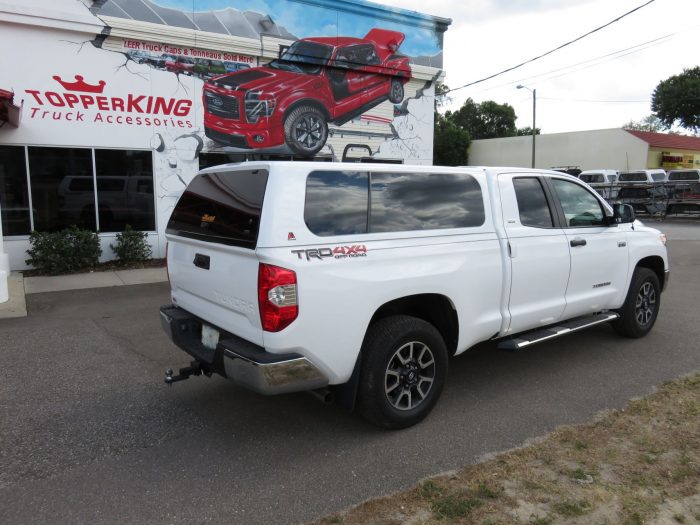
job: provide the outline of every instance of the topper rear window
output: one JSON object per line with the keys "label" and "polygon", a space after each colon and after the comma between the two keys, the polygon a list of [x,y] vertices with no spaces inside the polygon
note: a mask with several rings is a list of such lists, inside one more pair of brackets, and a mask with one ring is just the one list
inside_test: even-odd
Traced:
{"label": "topper rear window", "polygon": [[269,171],[261,169],[202,174],[197,176],[188,186],[178,202],[167,225],[165,233],[212,242],[254,249],[257,242],[263,200]]}

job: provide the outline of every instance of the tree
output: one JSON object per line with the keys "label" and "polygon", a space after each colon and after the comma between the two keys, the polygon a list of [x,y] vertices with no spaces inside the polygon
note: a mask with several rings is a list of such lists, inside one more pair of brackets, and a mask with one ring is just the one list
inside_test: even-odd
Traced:
{"label": "tree", "polygon": [[449,95],[450,88],[445,84],[439,81],[437,81],[435,85],[435,110],[436,112],[446,104],[452,101],[452,99]]}
{"label": "tree", "polygon": [[433,163],[437,165],[453,166],[466,165],[468,161],[468,151],[470,140],[468,133],[459,127],[446,117],[436,113],[435,115],[434,138]]}
{"label": "tree", "polygon": [[670,128],[676,123],[683,127],[696,132],[700,132],[700,65],[690,69],[684,69],[683,73],[669,77],[659,83],[653,93],[651,109],[665,126]]}
{"label": "tree", "polygon": [[631,120],[622,126],[625,129],[640,131],[659,132],[663,131],[667,128],[661,120],[655,114],[651,114],[638,121]]}
{"label": "tree", "polygon": [[517,132],[515,123],[516,115],[513,107],[508,104],[499,104],[493,101],[487,101],[480,103],[476,103],[469,97],[460,109],[454,112],[446,112],[445,117],[467,132],[471,140],[516,136]]}
{"label": "tree", "polygon": [[[516,134],[518,136],[531,136],[532,134],[532,128],[529,126],[521,128],[518,128]],[[540,128],[536,128],[535,131],[535,135],[540,135],[541,131]]]}

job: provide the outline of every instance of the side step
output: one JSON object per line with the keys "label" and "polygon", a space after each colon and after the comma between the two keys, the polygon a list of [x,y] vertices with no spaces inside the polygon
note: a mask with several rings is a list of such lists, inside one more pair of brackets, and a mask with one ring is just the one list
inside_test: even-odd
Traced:
{"label": "side step", "polygon": [[620,317],[617,313],[610,312],[606,312],[589,316],[576,318],[565,322],[559,325],[539,330],[524,333],[504,340],[498,344],[497,349],[513,351],[521,349],[531,345],[559,337],[577,331],[600,324],[612,321]]}

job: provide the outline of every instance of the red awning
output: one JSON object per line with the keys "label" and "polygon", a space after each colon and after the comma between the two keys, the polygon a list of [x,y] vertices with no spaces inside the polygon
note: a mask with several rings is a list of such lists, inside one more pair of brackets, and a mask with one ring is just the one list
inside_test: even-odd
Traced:
{"label": "red awning", "polygon": [[22,105],[18,106],[13,103],[14,97],[14,93],[11,91],[0,89],[0,127],[4,126],[7,123],[15,127],[18,127],[20,122]]}

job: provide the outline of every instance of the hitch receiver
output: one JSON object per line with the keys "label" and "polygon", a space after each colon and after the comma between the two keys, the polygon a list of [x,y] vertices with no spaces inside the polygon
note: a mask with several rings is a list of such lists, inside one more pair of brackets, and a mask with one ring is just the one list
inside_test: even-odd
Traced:
{"label": "hitch receiver", "polygon": [[166,369],[164,382],[170,386],[175,382],[186,380],[192,375],[199,376],[204,373],[208,378],[212,375],[210,371],[203,369],[201,363],[198,361],[192,361],[188,367],[180,368],[178,375],[173,375],[173,369]]}

